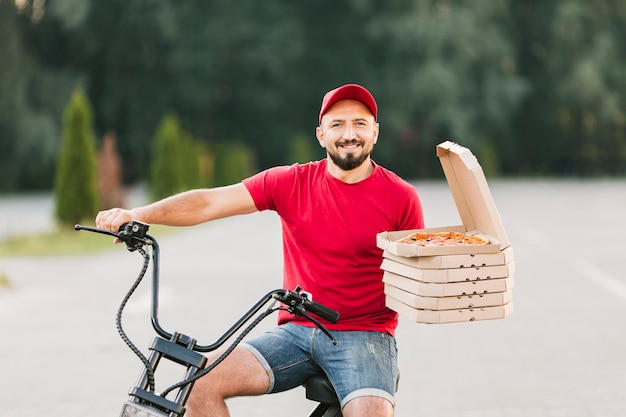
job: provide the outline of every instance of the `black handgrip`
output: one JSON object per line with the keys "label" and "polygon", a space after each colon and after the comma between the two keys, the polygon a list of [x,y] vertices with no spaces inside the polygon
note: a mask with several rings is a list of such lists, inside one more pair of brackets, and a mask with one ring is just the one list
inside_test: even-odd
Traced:
{"label": "black handgrip", "polygon": [[339,319],[340,313],[325,306],[319,303],[313,301],[305,300],[303,304],[305,309],[306,310],[335,324]]}

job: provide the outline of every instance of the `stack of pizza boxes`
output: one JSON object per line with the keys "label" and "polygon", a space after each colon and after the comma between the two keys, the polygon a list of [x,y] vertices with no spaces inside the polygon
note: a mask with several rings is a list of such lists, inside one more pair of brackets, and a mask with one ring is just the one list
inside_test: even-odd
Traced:
{"label": "stack of pizza boxes", "polygon": [[[505,317],[513,313],[512,294],[514,267],[513,253],[481,167],[470,150],[455,143],[448,141],[437,145],[437,152],[463,224],[458,226],[401,231],[383,232],[377,235],[377,246],[384,250],[381,267],[384,271],[383,279],[387,306],[404,316],[420,323],[446,323],[498,319]],[[433,233],[450,231],[479,236],[489,241],[485,244],[453,246],[423,246],[400,242],[415,232]]]}

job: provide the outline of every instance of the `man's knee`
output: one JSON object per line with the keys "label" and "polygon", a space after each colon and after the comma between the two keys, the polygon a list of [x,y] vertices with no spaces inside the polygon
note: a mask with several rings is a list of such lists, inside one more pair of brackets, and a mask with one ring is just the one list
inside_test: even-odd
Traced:
{"label": "man's knee", "polygon": [[[232,397],[264,394],[267,390],[269,385],[269,376],[255,356],[246,349],[238,347],[218,365],[207,374],[196,381],[191,391],[187,404],[190,417],[208,415],[215,416],[228,415],[225,400]],[[219,357],[218,353],[207,354],[209,367]]]}
{"label": "man's knee", "polygon": [[[267,391],[269,384],[269,376],[263,366],[253,354],[244,348],[238,347],[219,364],[206,375],[195,382],[192,392],[197,394],[222,400],[232,397],[250,395],[256,395],[263,394]],[[209,367],[219,356],[219,354],[207,354]]]}
{"label": "man's knee", "polygon": [[344,417],[393,417],[394,413],[394,405],[386,398],[375,396],[363,396],[361,397],[357,397],[349,401],[343,408],[342,412]]}

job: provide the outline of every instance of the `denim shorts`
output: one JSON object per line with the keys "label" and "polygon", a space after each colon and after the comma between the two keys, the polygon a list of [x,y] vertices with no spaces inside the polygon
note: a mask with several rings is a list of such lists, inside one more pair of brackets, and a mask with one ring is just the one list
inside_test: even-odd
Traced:
{"label": "denim shorts", "polygon": [[280,392],[300,386],[311,376],[325,373],[335,389],[342,407],[349,401],[360,396],[374,396],[386,398],[393,406],[398,372],[397,363],[397,350],[395,338],[389,334],[367,331],[330,331],[338,342],[336,346],[321,330],[288,323],[240,344],[255,355],[267,371],[270,378],[268,393]]}

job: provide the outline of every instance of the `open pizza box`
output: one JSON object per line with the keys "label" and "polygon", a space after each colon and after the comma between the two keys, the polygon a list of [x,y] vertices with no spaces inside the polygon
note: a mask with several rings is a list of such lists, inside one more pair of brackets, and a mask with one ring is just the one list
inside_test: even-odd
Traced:
{"label": "open pizza box", "polygon": [[[446,141],[437,146],[437,153],[463,225],[415,230],[381,232],[377,236],[377,246],[385,251],[397,256],[410,257],[467,254],[497,253],[509,247],[509,241],[505,231],[482,169],[475,156],[468,149],[450,141]],[[470,235],[478,235],[488,240],[489,244],[454,246],[420,246],[408,243],[399,243],[402,239],[418,231],[423,232],[435,232],[452,231],[464,233]]]}

